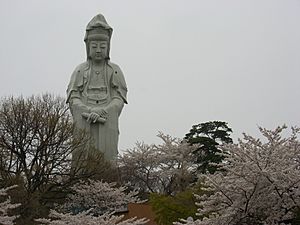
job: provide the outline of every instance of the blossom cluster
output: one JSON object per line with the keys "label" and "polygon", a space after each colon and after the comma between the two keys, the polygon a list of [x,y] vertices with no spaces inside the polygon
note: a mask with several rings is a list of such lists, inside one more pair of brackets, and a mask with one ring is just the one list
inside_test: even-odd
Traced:
{"label": "blossom cluster", "polygon": [[295,213],[300,210],[300,144],[298,138],[299,132],[299,128],[292,128],[292,134],[285,139],[282,134],[287,126],[282,126],[273,131],[260,128],[262,134],[266,139],[266,143],[249,135],[244,135],[244,140],[239,140],[238,144],[223,145],[223,149],[230,153],[227,157],[221,164],[223,171],[215,174],[208,174],[203,176],[206,180],[212,194],[208,195],[198,196],[199,204],[198,214],[205,217],[203,220],[176,222],[177,225],[183,224],[206,225],[235,225],[258,224],[268,225],[287,224],[291,222],[295,217]]}
{"label": "blossom cluster", "polygon": [[196,168],[193,162],[193,153],[197,148],[199,146],[192,146],[184,140],[171,137],[160,132],[157,136],[163,141],[161,145],[150,145],[143,143],[137,143],[135,147],[124,152],[124,154],[119,158],[119,162],[123,179],[124,179],[144,192],[148,192],[164,194],[173,194],[179,191],[183,191],[193,178],[192,175]]}
{"label": "blossom cluster", "polygon": [[90,214],[97,215],[101,215],[105,213],[117,212],[122,210],[125,206],[126,209],[128,203],[140,202],[137,196],[138,192],[135,190],[126,192],[128,188],[123,186],[119,187],[116,187],[116,183],[110,183],[99,181],[89,180],[85,182],[82,181],[72,186],[73,194],[70,194],[66,203],[58,208],[59,210],[65,212],[71,212],[75,214],[84,211],[90,210]]}
{"label": "blossom cluster", "polygon": [[89,214],[90,212],[89,210],[73,215],[75,214],[67,213],[60,213],[52,209],[49,216],[53,219],[37,219],[36,221],[46,225],[100,225],[142,225],[146,223],[148,221],[145,219],[139,219],[133,218],[126,220],[122,221],[123,216],[115,216],[110,213],[111,214],[104,214],[100,216],[93,216]]}
{"label": "blossom cluster", "polygon": [[117,216],[113,214],[116,212],[121,211],[123,207],[127,207],[127,204],[133,202],[139,202],[136,191],[128,191],[126,194],[127,188],[125,187],[116,187],[116,183],[110,183],[99,181],[89,180],[86,182],[82,181],[74,185],[72,189],[74,193],[69,195],[67,202],[55,210],[51,210],[50,219],[37,219],[36,221],[42,224],[55,225],[112,225],[118,224],[119,225],[143,225],[148,221],[144,218],[140,219],[132,218],[126,220],[122,220],[123,216]]}
{"label": "blossom cluster", "polygon": [[[8,198],[4,201],[0,203],[0,224],[11,225],[15,224],[14,223],[14,220],[19,216],[17,215],[9,215],[9,211],[16,208],[20,206],[20,204],[12,204],[9,195]],[[8,196],[7,191],[16,187],[18,186],[14,185],[7,188],[4,188],[0,189],[0,196]]]}

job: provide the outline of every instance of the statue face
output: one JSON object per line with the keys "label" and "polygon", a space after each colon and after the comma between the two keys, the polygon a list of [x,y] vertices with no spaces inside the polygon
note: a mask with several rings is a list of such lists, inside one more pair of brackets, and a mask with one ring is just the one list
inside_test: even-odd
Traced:
{"label": "statue face", "polygon": [[89,57],[90,57],[92,61],[101,61],[105,59],[106,59],[108,51],[108,43],[107,41],[97,40],[91,40],[89,44]]}

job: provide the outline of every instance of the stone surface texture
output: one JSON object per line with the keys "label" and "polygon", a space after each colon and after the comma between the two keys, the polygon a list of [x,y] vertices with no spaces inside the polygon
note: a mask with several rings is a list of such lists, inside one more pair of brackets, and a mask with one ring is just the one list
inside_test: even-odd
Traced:
{"label": "stone surface texture", "polygon": [[69,104],[75,125],[78,128],[87,131],[91,136],[91,140],[90,144],[96,149],[102,152],[107,160],[113,160],[117,157],[118,149],[119,125],[118,126],[119,117],[124,106],[127,102],[127,86],[122,72],[119,66],[111,62],[109,57],[110,43],[113,29],[108,24],[103,15],[99,14],[94,17],[88,24],[86,28],[86,33],[84,39],[86,46],[87,60],[76,67],[71,77],[67,92],[67,103]]}

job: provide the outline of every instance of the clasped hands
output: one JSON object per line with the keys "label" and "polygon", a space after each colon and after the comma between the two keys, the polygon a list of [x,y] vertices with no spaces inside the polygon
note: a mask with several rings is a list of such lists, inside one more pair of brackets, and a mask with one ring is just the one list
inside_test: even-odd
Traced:
{"label": "clasped hands", "polygon": [[108,114],[106,110],[102,108],[98,108],[96,109],[91,109],[91,112],[89,113],[84,113],[82,116],[88,121],[86,122],[92,123],[101,122],[99,123],[104,123],[106,120],[108,116]]}

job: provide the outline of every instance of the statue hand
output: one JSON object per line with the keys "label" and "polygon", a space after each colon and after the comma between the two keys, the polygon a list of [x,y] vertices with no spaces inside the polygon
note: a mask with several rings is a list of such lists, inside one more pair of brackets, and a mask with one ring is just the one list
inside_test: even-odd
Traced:
{"label": "statue hand", "polygon": [[92,111],[92,112],[97,114],[101,117],[106,119],[108,115],[108,113],[105,109],[101,108],[97,108],[95,109],[90,110]]}
{"label": "statue hand", "polygon": [[88,122],[92,123],[96,123],[97,121],[100,117],[101,116],[94,112],[91,112],[88,117],[87,120]]}

